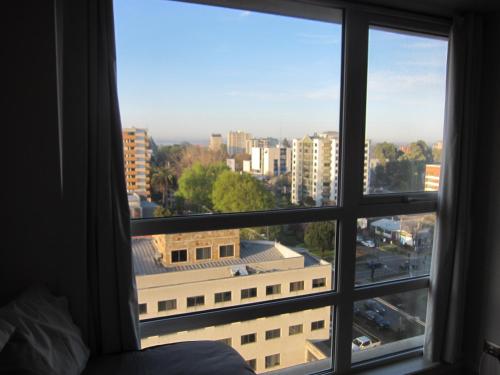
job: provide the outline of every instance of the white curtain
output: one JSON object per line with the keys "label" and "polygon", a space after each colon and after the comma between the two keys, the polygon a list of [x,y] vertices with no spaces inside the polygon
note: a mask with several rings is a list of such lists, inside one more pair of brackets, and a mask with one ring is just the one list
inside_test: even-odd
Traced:
{"label": "white curtain", "polygon": [[67,220],[67,268],[61,271],[76,323],[80,326],[87,342],[94,354],[103,354],[138,349],[138,324],[137,303],[132,266],[132,256],[130,238],[129,215],[124,172],[122,136],[117,94],[115,44],[112,0],[61,0],[56,3],[56,21],[60,103],[62,107],[63,183],[63,197]]}
{"label": "white curtain", "polygon": [[431,282],[427,315],[428,323],[424,353],[427,360],[455,363],[459,360],[462,352],[462,338],[468,265],[471,248],[471,211],[472,185],[474,169],[474,149],[478,116],[478,106],[481,58],[481,19],[473,14],[454,19],[449,44],[446,109],[445,116],[445,144],[441,174],[442,185],[439,193],[438,216],[438,229],[435,243],[437,248],[431,271]]}

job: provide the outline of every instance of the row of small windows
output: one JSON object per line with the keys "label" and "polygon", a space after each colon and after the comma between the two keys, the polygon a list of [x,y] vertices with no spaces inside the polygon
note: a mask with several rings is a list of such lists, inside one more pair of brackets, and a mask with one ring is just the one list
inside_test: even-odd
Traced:
{"label": "row of small windows", "polygon": [[[177,309],[177,299],[158,301],[158,311],[161,312]],[[225,291],[223,292],[214,293],[214,302],[217,303],[227,302],[232,300],[232,291]],[[187,297],[187,307],[193,307],[205,305],[205,296],[201,295],[199,296]],[[243,299],[253,298],[257,297],[257,287],[242,289],[240,297]],[[266,286],[266,295],[273,295],[281,293],[281,284],[275,284]],[[290,292],[300,291],[304,290],[304,281],[296,281],[294,282],[290,282],[289,287]],[[324,287],[326,284],[326,278],[318,278],[312,280],[312,287],[315,288]],[[147,314],[147,303],[143,303],[139,305],[139,314]]]}
{"label": "row of small windows", "polygon": [[[245,345],[257,342],[257,333],[249,333],[241,336],[240,341],[241,345]],[[270,340],[282,337],[281,336],[281,329],[280,328],[276,329],[268,330],[265,333],[265,341]],[[288,334],[291,336],[303,333],[303,324],[298,324],[296,325],[289,326],[289,330]],[[325,320],[312,321],[310,327],[311,331],[319,330],[325,328]],[[227,344],[231,345],[231,338],[226,338],[228,339],[220,340]]]}
{"label": "row of small windows", "polygon": [[[173,250],[171,253],[171,262],[174,263],[182,262],[186,262],[188,257],[188,253],[187,249],[182,249],[178,250]],[[203,260],[212,259],[212,247],[203,247],[201,248],[196,248],[196,260]],[[219,246],[219,258],[230,257],[234,257],[234,245],[223,245]]]}

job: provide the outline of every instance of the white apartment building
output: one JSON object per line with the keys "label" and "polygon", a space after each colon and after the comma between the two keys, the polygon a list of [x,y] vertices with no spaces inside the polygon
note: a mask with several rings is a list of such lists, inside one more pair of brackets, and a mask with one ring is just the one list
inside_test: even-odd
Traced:
{"label": "white apartment building", "polygon": [[267,138],[253,138],[246,140],[245,152],[250,155],[252,147],[266,148],[270,148],[275,147],[279,145],[279,140],[275,138],[269,137],[265,137]]}
{"label": "white apartment building", "polygon": [[212,151],[220,151],[222,148],[223,142],[221,134],[211,134],[209,142],[209,149]]}
{"label": "white apartment building", "polygon": [[[304,250],[295,250],[271,241],[250,241],[240,240],[239,229],[223,230],[137,238],[133,239],[133,250],[140,315],[141,320],[215,308],[276,299],[330,290],[332,281],[332,267],[330,263],[319,259]],[[328,350],[324,350],[324,342],[331,337],[331,307],[323,307],[276,316],[155,336],[142,338],[142,347],[192,340],[220,340],[236,349],[258,373],[286,368],[328,358]]]}
{"label": "white apartment building", "polygon": [[252,147],[251,152],[251,173],[268,176],[277,176],[291,171],[292,148],[276,146],[278,147]]}
{"label": "white apartment building", "polygon": [[227,139],[227,151],[229,155],[241,154],[246,152],[247,141],[251,139],[251,134],[241,131],[229,131]]}
{"label": "white apartment building", "polygon": [[133,127],[123,129],[122,132],[124,152],[124,165],[126,180],[127,192],[131,194],[135,193],[150,200],[150,164],[152,153],[149,142],[148,130]]}
{"label": "white apartment building", "polygon": [[[340,146],[338,132],[326,132],[318,135],[310,136],[306,136],[301,139],[293,139],[292,150],[292,190],[291,199],[293,204],[300,204],[308,197],[312,198],[317,206],[328,204],[336,204],[338,197],[339,153],[340,153]],[[363,188],[366,192],[369,185],[370,140],[366,140],[365,145],[364,155],[365,164],[364,169]]]}

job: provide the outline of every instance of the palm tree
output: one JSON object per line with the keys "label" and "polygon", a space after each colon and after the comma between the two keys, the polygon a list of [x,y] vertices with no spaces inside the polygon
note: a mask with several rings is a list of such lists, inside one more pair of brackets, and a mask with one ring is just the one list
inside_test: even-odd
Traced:
{"label": "palm tree", "polygon": [[174,186],[175,176],[173,172],[168,163],[163,167],[157,167],[153,168],[151,182],[153,187],[162,194],[162,206],[167,207],[168,202],[167,202],[169,190]]}

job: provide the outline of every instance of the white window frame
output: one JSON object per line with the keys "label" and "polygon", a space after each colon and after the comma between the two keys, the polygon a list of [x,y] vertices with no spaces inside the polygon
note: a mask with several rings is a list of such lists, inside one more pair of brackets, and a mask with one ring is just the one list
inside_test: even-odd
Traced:
{"label": "white window frame", "polygon": [[[422,347],[417,348],[381,359],[360,363],[351,364],[351,351],[353,312],[353,302],[391,294],[429,288],[430,275],[355,287],[355,260],[357,218],[426,213],[436,213],[439,228],[438,192],[399,193],[363,196],[367,68],[368,64],[368,35],[370,26],[375,26],[447,38],[451,25],[451,19],[418,14],[333,0],[268,0],[190,0],[190,2],[208,4],[334,22],[339,22],[336,11],[342,10],[343,34],[342,73],[340,137],[341,141],[338,206],[275,210],[275,211],[235,213],[131,220],[131,232],[133,236],[213,230],[334,220],[338,223],[337,253],[334,278],[336,287],[329,291],[189,313],[175,316],[143,321],[140,325],[142,337],[157,335],[290,313],[333,305],[332,314],[335,335],[330,358],[335,358],[333,371],[342,373],[374,366],[422,354]],[[439,250],[434,248],[434,258]],[[346,169],[346,159],[350,165]]]}

